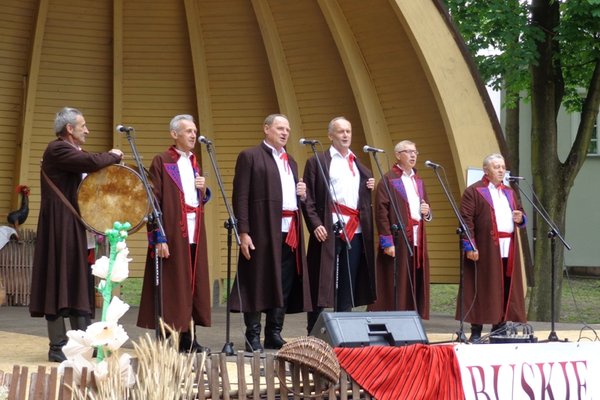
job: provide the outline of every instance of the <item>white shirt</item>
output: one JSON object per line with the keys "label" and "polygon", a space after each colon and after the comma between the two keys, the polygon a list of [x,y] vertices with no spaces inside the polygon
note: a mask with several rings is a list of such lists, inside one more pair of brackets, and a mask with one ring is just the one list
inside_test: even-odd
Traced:
{"label": "white shirt", "polygon": [[[178,169],[180,174],[184,196],[184,200],[186,204],[193,207],[199,207],[198,191],[195,185],[195,173],[193,169],[191,160],[192,152],[185,153],[179,149],[175,149],[180,156],[177,162]],[[196,226],[196,213],[187,213],[188,238],[189,243],[195,243],[195,239],[194,235]]]}
{"label": "white shirt", "polygon": [[[509,204],[508,199],[503,191],[490,182],[488,189],[492,199],[498,232],[503,232],[512,233],[514,230],[514,223],[512,217],[512,211]],[[509,254],[511,238],[499,238],[499,246],[502,259],[503,258],[507,258]]]}
{"label": "white shirt", "polygon": [[[416,183],[414,170],[411,170],[409,175],[398,166],[403,172],[401,177],[406,193],[409,207],[410,211],[410,218],[416,221],[420,221],[421,219],[420,207],[421,201]],[[413,225],[413,245],[416,246],[418,245],[418,225]]]}
{"label": "white shirt", "polygon": [[[281,181],[282,193],[282,210],[290,210],[294,211],[298,209],[296,193],[296,185],[293,174],[290,167],[281,157],[281,155],[287,152],[282,148],[279,152],[265,141],[265,145],[270,148],[278,168]],[[292,217],[282,217],[282,232],[288,232]]]}
{"label": "white shirt", "polygon": [[[343,155],[332,146],[330,148],[331,162],[329,170],[330,184],[330,192],[332,199],[338,203],[354,209],[358,208],[360,176],[356,163],[352,163],[352,170],[354,174],[351,172],[348,159],[353,152],[349,151],[345,158]],[[337,215],[335,212],[332,213],[334,225],[338,220]],[[362,233],[360,223],[355,233]],[[342,221],[347,222],[349,218],[348,216],[342,216]]]}

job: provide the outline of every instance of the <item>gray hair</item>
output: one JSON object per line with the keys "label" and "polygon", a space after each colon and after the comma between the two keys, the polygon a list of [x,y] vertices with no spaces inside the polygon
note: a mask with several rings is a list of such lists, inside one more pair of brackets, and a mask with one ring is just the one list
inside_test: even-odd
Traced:
{"label": "gray hair", "polygon": [[177,131],[179,127],[180,121],[185,120],[187,120],[195,124],[193,116],[188,114],[181,114],[172,118],[170,122],[170,131]]}
{"label": "gray hair", "polygon": [[401,148],[403,148],[408,145],[412,145],[416,146],[417,145],[413,142],[409,140],[405,140],[401,141],[395,145],[394,150],[396,152],[400,151]]}
{"label": "gray hair", "polygon": [[54,124],[54,129],[56,136],[61,136],[66,133],[65,127],[69,124],[76,125],[77,117],[83,115],[82,112],[77,109],[69,107],[65,107],[56,113]]}
{"label": "gray hair", "polygon": [[493,160],[499,159],[504,161],[504,157],[501,154],[497,153],[493,153],[484,158],[483,163],[483,168],[486,168],[490,163]]}
{"label": "gray hair", "polygon": [[328,127],[328,133],[333,133],[334,131],[334,126],[337,121],[341,120],[345,120],[349,122],[344,116],[339,116],[334,118],[329,122]]}
{"label": "gray hair", "polygon": [[263,126],[271,126],[275,119],[275,118],[280,117],[286,119],[289,123],[289,120],[287,116],[283,114],[279,114],[275,113],[277,114],[271,114],[269,115],[264,119]]}

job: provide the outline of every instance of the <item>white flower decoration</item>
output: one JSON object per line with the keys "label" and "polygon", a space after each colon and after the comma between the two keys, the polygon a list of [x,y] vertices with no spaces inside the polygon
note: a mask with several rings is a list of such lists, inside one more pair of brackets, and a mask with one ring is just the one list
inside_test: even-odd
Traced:
{"label": "white flower decoration", "polygon": [[79,330],[71,330],[66,333],[69,339],[66,345],[62,349],[63,352],[68,359],[76,358],[76,356],[80,356],[86,359],[91,361],[93,356],[93,349],[91,346],[91,342],[85,331]]}

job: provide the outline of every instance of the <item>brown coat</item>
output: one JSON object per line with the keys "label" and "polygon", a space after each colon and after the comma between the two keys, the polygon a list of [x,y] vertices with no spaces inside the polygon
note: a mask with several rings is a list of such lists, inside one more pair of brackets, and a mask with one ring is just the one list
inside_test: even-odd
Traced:
{"label": "brown coat", "polygon": [[[239,251],[237,276],[231,291],[231,311],[263,311],[284,306],[281,278],[282,236],[281,228],[282,212],[282,187],[277,165],[270,149],[262,143],[240,153],[237,159],[233,184],[232,203],[239,233],[248,233],[252,239],[255,249],[251,253],[251,259],[247,260]],[[288,300],[287,313],[311,311],[310,294],[307,277],[308,273],[304,248],[303,229],[301,225],[298,248],[302,276],[297,276]],[[295,182],[298,182],[297,162],[288,154],[289,162]]]}
{"label": "brown coat", "polygon": [[[32,272],[31,295],[29,309],[32,317],[41,317],[45,315],[66,315],[73,310],[83,313],[92,313],[94,306],[94,291],[87,259],[87,242],[84,226],[49,185],[45,178],[41,175],[41,202]],[[106,152],[94,154],[79,150],[60,138],[49,143],[44,153],[41,168],[76,210],[80,211],[77,200],[78,187],[82,180],[82,173],[92,173],[121,160],[116,154]]]}
{"label": "brown coat", "polygon": [[[463,194],[460,207],[460,211],[467,227],[470,231],[476,247],[479,253],[479,260],[475,263],[464,256],[464,321],[477,324],[496,324],[503,321],[526,322],[526,318],[522,266],[518,243],[514,233],[511,242],[514,262],[508,302],[504,309],[504,278],[503,267],[498,242],[498,233],[487,182],[479,181],[467,188]],[[508,199],[511,209],[523,210],[511,188],[507,187],[503,190]],[[455,319],[460,320],[460,310],[461,300],[459,290]]]}
{"label": "brown coat", "polygon": [[[332,231],[333,227],[333,220],[330,208],[331,201],[327,184],[323,179],[318,166],[317,160],[314,155],[306,163],[303,179],[307,187],[307,198],[303,206],[303,211],[310,235],[307,257],[309,268],[312,302],[314,307],[334,307],[334,291],[335,237]],[[354,293],[354,302],[355,306],[370,304],[376,299],[376,292],[374,258],[373,227],[371,192],[366,186],[366,181],[372,177],[371,171],[364,166],[359,160],[354,159],[360,175],[359,199],[358,204],[359,216],[362,232],[362,259],[357,278],[358,288]],[[327,175],[332,158],[328,150],[317,155]],[[317,240],[313,233],[316,228],[321,225],[325,226],[329,233],[326,241],[322,243]]]}
{"label": "brown coat", "polygon": [[[392,225],[400,226],[399,222],[383,180],[378,183],[376,195],[375,210],[375,219],[380,239],[378,248],[377,261],[377,301],[369,307],[369,311],[392,311],[415,310],[413,298],[413,288],[420,316],[424,319],[429,319],[429,294],[430,272],[425,231],[425,222],[423,217],[419,223],[418,238],[418,248],[414,255],[418,260],[419,269],[413,258],[409,258],[405,242],[401,232],[397,232],[398,242],[396,257],[398,307],[394,310],[394,258],[384,254],[382,243],[386,247],[394,244]],[[407,194],[402,179],[402,172],[398,167],[394,167],[384,177],[387,181],[405,229],[406,235],[410,245],[414,248],[414,240]],[[415,179],[420,197],[424,202],[429,203],[422,179],[415,175]]]}
{"label": "brown coat", "polygon": [[[163,259],[162,274],[160,279],[162,294],[162,319],[177,330],[188,331],[191,318],[195,325],[211,326],[210,288],[206,239],[204,220],[204,205],[210,196],[210,192],[207,188],[206,197],[200,201],[200,212],[197,222],[199,229],[197,230],[195,264],[192,266],[187,227],[187,223],[181,223],[185,218],[183,194],[179,172],[177,166],[178,154],[172,147],[165,152],[154,157],[150,169],[153,190],[163,214],[163,223],[170,256]],[[137,326],[155,329],[154,275],[155,276],[154,246],[150,246],[148,250]],[[196,165],[195,170],[200,174],[200,169]]]}

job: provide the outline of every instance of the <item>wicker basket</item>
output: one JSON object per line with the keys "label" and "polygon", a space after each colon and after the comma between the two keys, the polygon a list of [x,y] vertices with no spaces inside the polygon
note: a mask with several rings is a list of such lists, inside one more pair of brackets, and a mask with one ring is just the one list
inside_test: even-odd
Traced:
{"label": "wicker basket", "polygon": [[301,336],[286,343],[276,354],[276,358],[295,364],[302,366],[306,366],[320,374],[332,384],[338,384],[340,373],[340,366],[336,356],[331,346],[321,339],[311,336]]}

